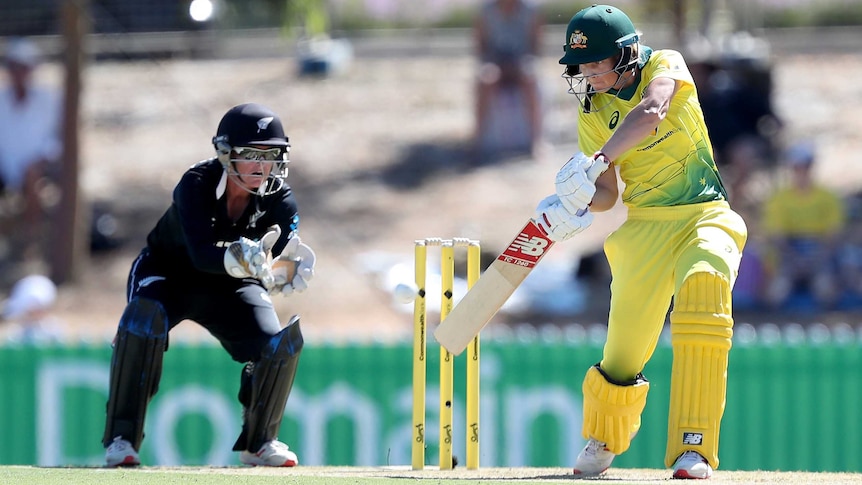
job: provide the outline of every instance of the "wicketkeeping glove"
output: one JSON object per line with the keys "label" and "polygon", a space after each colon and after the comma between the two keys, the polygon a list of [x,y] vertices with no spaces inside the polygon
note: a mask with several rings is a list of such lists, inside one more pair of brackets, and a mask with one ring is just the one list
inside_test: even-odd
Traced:
{"label": "wicketkeeping glove", "polygon": [[270,293],[274,294],[281,293],[288,296],[294,292],[301,292],[308,288],[308,282],[314,277],[314,267],[316,260],[316,255],[310,247],[302,242],[299,236],[293,236],[288,242],[282,253],[273,263],[273,275],[275,281]]}
{"label": "wicketkeeping glove", "polygon": [[588,228],[592,223],[594,218],[593,214],[587,209],[581,209],[582,213],[580,214],[570,212],[562,203],[559,197],[555,194],[547,197],[540,202],[536,209],[536,214],[534,219],[538,227],[547,234],[549,238],[557,242],[566,240]]}
{"label": "wicketkeeping glove", "polygon": [[236,278],[256,278],[267,288],[271,288],[274,284],[274,278],[271,267],[271,249],[280,237],[281,231],[279,225],[272,225],[263,237],[258,241],[243,237],[229,245],[224,256],[224,265],[228,274]]}

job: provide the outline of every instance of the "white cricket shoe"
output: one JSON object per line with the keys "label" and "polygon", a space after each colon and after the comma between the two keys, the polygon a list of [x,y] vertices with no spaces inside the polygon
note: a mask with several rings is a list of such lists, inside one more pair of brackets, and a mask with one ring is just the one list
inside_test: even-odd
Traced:
{"label": "white cricket shoe", "polygon": [[290,451],[288,445],[277,440],[273,440],[265,443],[256,454],[249,451],[242,451],[240,455],[240,461],[244,464],[254,466],[287,467],[292,467],[298,465],[298,460],[297,456],[294,452]]}
{"label": "white cricket shoe", "polygon": [[616,455],[606,448],[606,444],[597,440],[590,438],[585,447],[580,453],[577,458],[573,472],[576,477],[583,477],[598,476],[608,469]]}
{"label": "white cricket shoe", "polygon": [[701,455],[694,451],[686,451],[677,459],[673,467],[673,479],[707,479],[712,476],[713,470],[706,459]]}
{"label": "white cricket shoe", "polygon": [[107,467],[119,467],[136,466],[140,465],[140,460],[137,452],[129,441],[118,436],[114,438],[112,443],[106,448],[105,459]]}

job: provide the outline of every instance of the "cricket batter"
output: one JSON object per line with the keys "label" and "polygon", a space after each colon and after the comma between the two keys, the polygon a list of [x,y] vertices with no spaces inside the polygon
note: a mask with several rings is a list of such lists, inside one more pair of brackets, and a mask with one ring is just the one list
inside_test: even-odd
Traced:
{"label": "cricket batter", "polygon": [[[244,464],[260,466],[297,466],[297,455],[276,438],[304,344],[297,315],[282,327],[270,296],[304,290],[313,276],[315,253],[297,236],[299,218],[293,192],[286,182],[289,146],[280,118],[268,108],[254,103],[232,107],[222,118],[213,141],[217,156],[189,167],[174,190],[172,203],[148,236],[147,243],[130,268],[127,292],[128,303],[120,320],[112,356],[104,442],[107,467],[139,465],[147,405],[157,391],[162,369],[163,354],[168,349],[168,332],[183,320],[193,320],[208,330],[235,361],[245,364],[240,375],[239,400],[243,407],[243,428],[234,446]],[[291,266],[279,266],[281,260]]]}
{"label": "cricket batter", "polygon": [[[639,428],[650,384],[641,372],[655,350],[671,302],[670,326],[673,358],[665,465],[673,468],[673,478],[708,479],[719,464],[718,452],[720,424],[725,404],[727,368],[733,326],[731,293],[748,232],[742,218],[731,209],[716,165],[694,82],[682,56],[674,50],[654,50],[639,43],[639,34],[626,13],[609,5],[594,5],[576,13],[567,26],[565,54],[559,62],[565,66],[564,77],[579,100],[578,134],[580,153],[572,158],[556,175],[556,193],[538,204],[536,219],[553,240],[566,240],[591,225],[593,213],[609,210],[618,199],[617,169],[624,184],[622,199],[628,210],[627,220],[607,238],[604,247],[612,271],[611,298],[607,338],[601,361],[587,370],[583,383],[584,402],[583,435],[589,442],[577,458],[574,469],[576,477],[603,474],[616,456],[626,451]],[[610,167],[595,180],[595,163]]]}

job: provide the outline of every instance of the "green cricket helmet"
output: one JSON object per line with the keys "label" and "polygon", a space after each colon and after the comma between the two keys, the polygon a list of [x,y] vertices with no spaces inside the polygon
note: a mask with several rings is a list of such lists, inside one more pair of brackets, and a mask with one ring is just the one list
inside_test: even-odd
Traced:
{"label": "green cricket helmet", "polygon": [[597,111],[589,108],[589,97],[596,92],[589,86],[589,80],[580,74],[580,65],[599,61],[619,56],[619,60],[613,69],[620,77],[627,71],[634,69],[638,63],[638,51],[636,47],[639,41],[639,35],[629,17],[620,9],[607,5],[599,5],[595,4],[576,13],[567,26],[564,55],[558,62],[566,66],[563,75],[570,87],[569,93],[576,95],[586,111]]}
{"label": "green cricket helmet", "polygon": [[580,11],[573,16],[567,27],[564,55],[559,61],[560,64],[572,66],[594,62],[609,58],[622,53],[625,48],[638,42],[639,36],[631,20],[622,10],[606,5],[594,5]]}

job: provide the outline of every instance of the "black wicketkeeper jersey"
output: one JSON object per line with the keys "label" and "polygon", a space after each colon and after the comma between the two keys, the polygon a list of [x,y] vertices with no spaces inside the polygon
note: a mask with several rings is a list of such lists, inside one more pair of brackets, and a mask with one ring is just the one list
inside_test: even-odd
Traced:
{"label": "black wicketkeeper jersey", "polygon": [[147,245],[153,256],[163,263],[165,271],[196,271],[227,276],[223,261],[225,249],[229,243],[237,240],[242,236],[252,239],[259,239],[271,225],[278,224],[282,230],[281,237],[272,249],[273,256],[280,254],[291,234],[298,229],[299,219],[296,202],[291,189],[286,184],[273,194],[265,196],[254,195],[252,201],[236,222],[228,218],[223,178],[227,175],[218,159],[210,159],[192,166],[184,175],[174,190],[172,203],[147,237]]}

